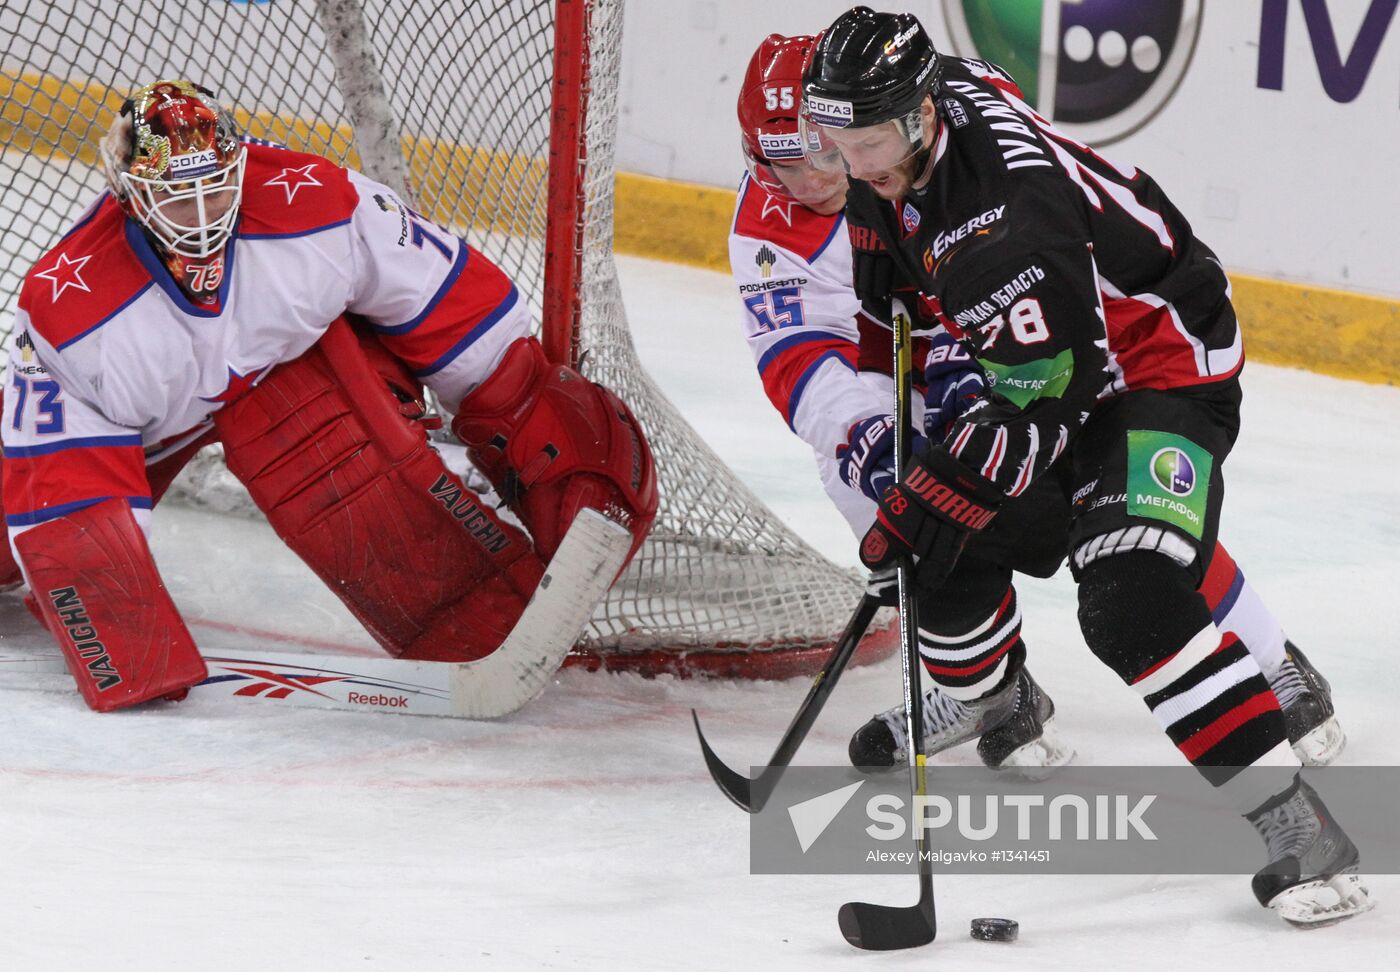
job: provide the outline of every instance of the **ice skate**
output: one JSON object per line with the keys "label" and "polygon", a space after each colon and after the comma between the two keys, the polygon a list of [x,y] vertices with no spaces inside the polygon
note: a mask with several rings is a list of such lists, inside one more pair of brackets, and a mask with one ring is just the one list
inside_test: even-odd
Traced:
{"label": "ice skate", "polygon": [[[953,699],[932,688],[923,695],[924,752],[930,756],[977,738],[980,760],[989,767],[1047,767],[1065,765],[1074,757],[1074,750],[1060,739],[1053,724],[1054,704],[1024,668],[1007,686],[990,696],[965,703]],[[900,705],[874,717],[854,733],[848,748],[853,765],[866,768],[889,768],[905,762],[907,739],[904,708]]]}
{"label": "ice skate", "polygon": [[1318,766],[1330,764],[1338,757],[1345,746],[1346,737],[1336,717],[1328,682],[1310,663],[1299,648],[1290,642],[1285,642],[1285,661],[1269,680],[1283,712],[1290,744],[1301,761],[1306,765]]}
{"label": "ice skate", "polygon": [[1376,904],[1358,871],[1358,851],[1308,783],[1299,781],[1295,791],[1286,801],[1271,809],[1246,817],[1265,840],[1270,862],[1253,877],[1252,888],[1260,904],[1277,912],[1282,919],[1298,927],[1322,927],[1368,911]]}

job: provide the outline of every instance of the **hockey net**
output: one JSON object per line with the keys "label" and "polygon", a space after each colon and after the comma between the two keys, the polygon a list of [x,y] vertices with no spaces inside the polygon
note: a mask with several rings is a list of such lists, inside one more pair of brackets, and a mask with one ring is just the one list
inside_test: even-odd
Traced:
{"label": "hockey net", "polygon": [[[418,209],[465,237],[509,272],[531,303],[548,350],[618,392],[634,409],[656,453],[661,510],[649,540],[598,610],[571,660],[589,667],[745,677],[781,677],[816,670],[861,595],[860,579],[826,561],[779,521],[691,429],[639,364],[629,331],[612,254],[614,166],[623,0],[101,0],[9,0],[0,9],[0,329],[9,332],[21,278],[102,188],[95,148],[126,93],[157,77],[184,76],[204,83],[234,107],[248,133],[355,166],[404,193]],[[239,513],[253,508],[214,453],[190,467],[174,495],[197,505]],[[886,621],[863,644],[858,659],[881,657],[894,649],[894,634]]]}

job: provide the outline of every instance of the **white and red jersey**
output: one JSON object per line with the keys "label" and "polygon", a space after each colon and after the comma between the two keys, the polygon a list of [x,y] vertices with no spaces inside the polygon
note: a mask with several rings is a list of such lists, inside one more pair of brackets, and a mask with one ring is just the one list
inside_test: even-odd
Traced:
{"label": "white and red jersey", "polygon": [[858,320],[861,306],[852,286],[852,249],[842,213],[824,216],[792,200],[776,198],[746,175],[741,181],[729,243],[732,273],[743,306],[742,327],[767,395],[792,430],[813,448],[825,490],[859,536],[874,518],[874,504],[838,478],[836,450],[846,444],[851,425],[873,415],[889,413],[892,406],[892,386],[886,374],[859,368],[862,324]]}
{"label": "white and red jersey", "polygon": [[858,376],[860,334],[857,321],[861,306],[852,287],[852,252],[843,214],[821,215],[792,200],[776,198],[746,175],[741,183],[729,243],[731,269],[743,306],[742,325],[767,395],[791,428],[819,454],[835,457],[837,447],[845,444],[850,427],[864,418],[890,411],[891,399]]}
{"label": "white and red jersey", "polygon": [[125,498],[146,526],[151,500],[144,467],[204,433],[214,412],[253,385],[275,365],[298,358],[343,314],[357,315],[452,409],[495,368],[508,344],[529,332],[529,311],[509,278],[479,252],[409,209],[389,188],[317,156],[249,143],[240,216],[222,259],[207,271],[221,274],[216,296],[207,303],[195,303],[178,287],[143,232],[105,193],[54,249],[40,259],[22,284],[4,393],[4,509],[12,533],[112,496]]}

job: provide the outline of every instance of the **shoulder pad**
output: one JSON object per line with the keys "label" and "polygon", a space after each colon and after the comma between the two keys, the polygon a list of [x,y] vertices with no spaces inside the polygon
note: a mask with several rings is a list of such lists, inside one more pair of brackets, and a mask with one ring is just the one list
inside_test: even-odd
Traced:
{"label": "shoulder pad", "polygon": [[734,235],[765,241],[782,247],[811,263],[827,246],[842,224],[842,214],[823,216],[792,200],[777,198],[746,177],[741,187],[733,231]]}
{"label": "shoulder pad", "polygon": [[124,231],[125,215],[109,194],[54,248],[39,259],[23,280],[19,305],[30,317],[30,326],[55,349],[61,350],[102,325],[152,283],[150,276],[127,244]]}
{"label": "shoulder pad", "polygon": [[323,157],[262,144],[247,144],[248,159],[245,172],[239,238],[280,237],[305,235],[347,222],[353,214],[358,198],[343,167]]}

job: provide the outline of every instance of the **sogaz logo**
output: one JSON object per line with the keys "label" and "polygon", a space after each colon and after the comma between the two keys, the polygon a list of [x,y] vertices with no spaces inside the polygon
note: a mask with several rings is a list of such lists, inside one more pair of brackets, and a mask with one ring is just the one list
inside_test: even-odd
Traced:
{"label": "sogaz logo", "polygon": [[1069,135],[1101,147],[1121,139],[1147,124],[1171,98],[1188,69],[1200,32],[1202,0],[941,0],[955,52],[961,55],[989,60],[1013,74],[1031,105]]}

